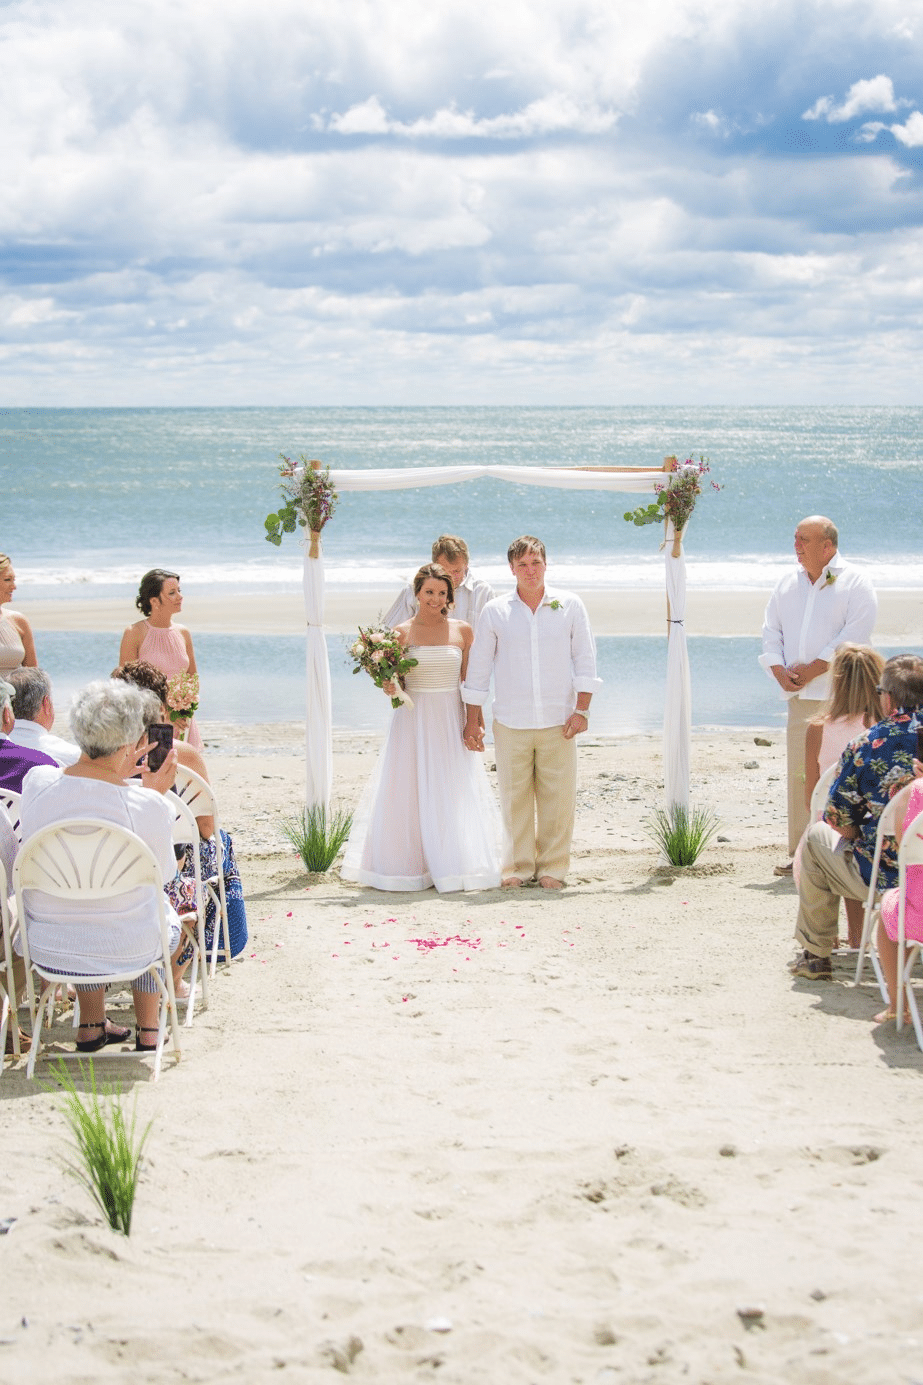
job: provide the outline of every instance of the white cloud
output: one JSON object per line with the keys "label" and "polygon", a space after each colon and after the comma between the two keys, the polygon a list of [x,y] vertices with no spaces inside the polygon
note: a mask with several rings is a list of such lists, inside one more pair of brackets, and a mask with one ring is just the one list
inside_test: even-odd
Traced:
{"label": "white cloud", "polygon": [[545,134],[564,132],[599,134],[612,129],[618,120],[618,113],[593,106],[584,108],[563,93],[556,92],[528,104],[523,110],[490,117],[476,117],[472,111],[460,111],[455,106],[443,107],[430,116],[421,117],[409,122],[389,118],[378,97],[374,95],[340,115],[331,116],[326,128],[339,134],[350,135],[364,134],[377,135],[391,134],[411,138],[464,139],[524,139]]}
{"label": "white cloud", "polygon": [[835,105],[832,97],[826,96],[818,99],[812,107],[804,112],[802,118],[808,120],[824,119],[829,123],[842,123],[867,112],[892,112],[897,110],[899,104],[908,104],[896,101],[892,79],[882,74],[873,78],[858,81],[851,86],[845,100],[839,105]]}
{"label": "white cloud", "polygon": [[920,147],[923,143],[923,113],[914,110],[903,125],[895,124],[890,126],[891,131],[902,144],[908,147]]}

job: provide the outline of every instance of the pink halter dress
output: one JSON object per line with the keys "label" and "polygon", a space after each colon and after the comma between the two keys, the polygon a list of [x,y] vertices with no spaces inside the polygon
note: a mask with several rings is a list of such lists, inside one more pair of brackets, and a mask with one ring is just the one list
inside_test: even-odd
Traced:
{"label": "pink halter dress", "polygon": [[[152,627],[148,621],[144,636],[139,647],[138,658],[149,663],[162,672],[168,679],[189,669],[189,660],[182,632],[172,625],[164,628]],[[186,730],[186,741],[200,751],[203,747],[203,741],[194,717],[189,723]]]}

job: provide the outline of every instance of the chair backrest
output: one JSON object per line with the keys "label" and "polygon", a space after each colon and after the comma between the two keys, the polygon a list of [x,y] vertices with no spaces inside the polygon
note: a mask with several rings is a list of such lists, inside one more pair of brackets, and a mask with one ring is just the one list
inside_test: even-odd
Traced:
{"label": "chair backrest", "polygon": [[194,813],[187,804],[179,795],[169,795],[167,799],[175,815],[172,830],[172,839],[175,845],[194,845],[197,849],[200,837]]}
{"label": "chair backrest", "polygon": [[154,854],[142,839],[128,829],[107,821],[88,818],[63,820],[38,831],[23,845],[16,859],[13,876],[18,898],[24,889],[37,889],[59,898],[109,898],[126,893],[139,886],[152,885],[162,894],[162,872]]}
{"label": "chair backrest", "polygon": [[199,775],[186,767],[178,765],[176,770],[175,793],[192,812],[193,816],[212,816],[215,823],[215,836],[219,838],[219,818],[217,802],[211,785]]}
{"label": "chair backrest", "polygon": [[923,865],[923,811],[912,819],[904,832],[901,842],[898,855],[899,868],[902,872],[909,866]]}
{"label": "chair backrest", "polygon": [[822,819],[830,789],[837,775],[840,762],[836,762],[821,774],[812,792],[809,814],[810,819],[812,823]]}
{"label": "chair backrest", "polygon": [[0,792],[0,803],[5,809],[10,819],[17,841],[21,842],[20,812],[21,806],[21,795],[12,789],[2,788]]}

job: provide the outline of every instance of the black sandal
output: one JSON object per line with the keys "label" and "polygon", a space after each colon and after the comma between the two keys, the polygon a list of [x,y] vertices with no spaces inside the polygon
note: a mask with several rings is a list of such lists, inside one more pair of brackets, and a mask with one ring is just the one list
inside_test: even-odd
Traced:
{"label": "black sandal", "polygon": [[82,1022],[79,1028],[101,1031],[96,1038],[88,1040],[76,1040],[76,1051],[83,1053],[89,1053],[96,1052],[108,1045],[127,1042],[131,1036],[131,1028],[109,1027],[109,1021],[105,1020],[101,1022]]}
{"label": "black sandal", "polygon": [[136,1026],[135,1033],[135,1047],[136,1051],[145,1052],[155,1052],[157,1048],[157,1043],[153,1045],[142,1043],[141,1036],[144,1033],[154,1033],[159,1035],[159,1027],[148,1027]]}

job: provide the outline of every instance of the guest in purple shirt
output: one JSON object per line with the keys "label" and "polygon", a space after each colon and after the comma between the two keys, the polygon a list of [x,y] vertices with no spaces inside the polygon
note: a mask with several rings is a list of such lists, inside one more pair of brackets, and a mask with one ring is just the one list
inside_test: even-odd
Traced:
{"label": "guest in purple shirt", "polygon": [[21,794],[24,779],[29,770],[38,765],[56,765],[56,761],[44,753],[16,744],[8,738],[15,721],[12,709],[11,700],[14,690],[5,680],[0,679],[0,705],[3,711],[0,724],[0,789],[9,789]]}

